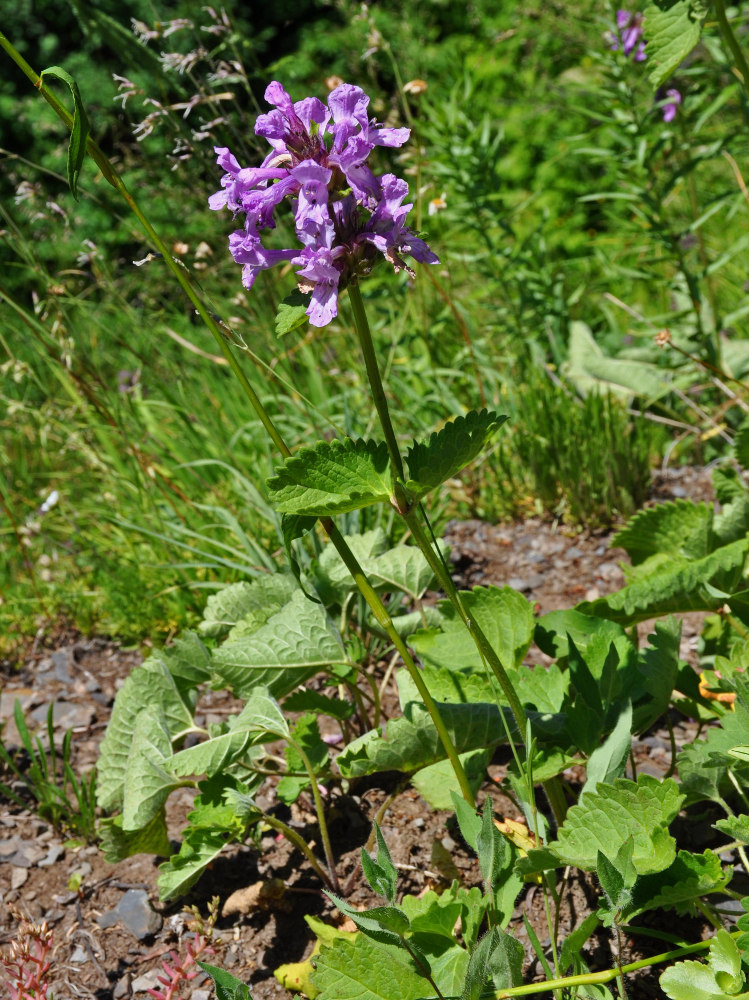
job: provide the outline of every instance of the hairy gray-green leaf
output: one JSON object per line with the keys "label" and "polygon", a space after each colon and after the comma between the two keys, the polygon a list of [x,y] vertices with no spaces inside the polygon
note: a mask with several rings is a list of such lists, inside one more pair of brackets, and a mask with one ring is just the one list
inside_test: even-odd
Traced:
{"label": "hairy gray-green leaf", "polygon": [[352,511],[370,505],[389,501],[392,493],[392,475],[386,443],[369,440],[347,438],[342,440],[322,441],[312,447],[304,448],[283,462],[275,475],[268,480],[268,488],[275,507],[280,513],[326,516]]}
{"label": "hairy gray-green leaf", "polygon": [[647,46],[646,50],[648,65],[652,67],[649,78],[654,87],[659,87],[667,80],[699,42],[703,24],[710,5],[704,0],[652,0],[645,7],[643,29]]}
{"label": "hairy gray-green leaf", "polygon": [[274,699],[262,688],[256,688],[252,693],[245,706],[239,714],[227,719],[227,731],[196,745],[179,751],[165,762],[165,766],[178,775],[211,775],[220,773],[235,761],[241,759],[252,744],[260,740],[289,737],[289,730],[283,714]]}
{"label": "hairy gray-green leaf", "polygon": [[171,755],[171,742],[164,715],[156,704],[143,709],[137,720],[125,772],[122,817],[122,829],[126,833],[144,828],[161,811],[169,795],[181,783],[168,768],[167,758]]}
{"label": "hairy gray-green leaf", "polygon": [[610,783],[623,776],[631,746],[631,729],[633,716],[631,703],[628,701],[623,708],[614,728],[602,745],[594,750],[588,759],[586,767],[586,782],[580,794],[579,801],[583,800],[584,796],[591,793],[599,783]]}
{"label": "hairy gray-green leaf", "polygon": [[416,442],[409,448],[406,459],[410,477],[405,485],[410,495],[417,500],[447,480],[453,477],[476,458],[507,417],[484,409],[480,411],[472,411],[448,423],[438,432],[434,432],[426,443]]}
{"label": "hairy gray-green leaf", "polygon": [[261,577],[252,582],[242,581],[228,586],[208,597],[202,623],[198,627],[202,634],[212,637],[221,637],[251,612],[260,610],[270,604],[285,605],[292,597],[298,586],[293,577],[285,573],[278,573]]}
{"label": "hairy gray-green leaf", "polygon": [[330,668],[331,664],[346,662],[345,652],[339,639],[330,628],[323,607],[305,598],[301,591],[296,591],[286,606],[246,640],[222,646],[213,653],[213,664],[216,674],[239,697],[247,697],[258,685],[265,685],[274,696],[282,697],[316,673]]}
{"label": "hairy gray-green leaf", "polygon": [[405,951],[400,954],[380,945],[363,934],[359,934],[352,940],[338,940],[331,946],[323,947],[316,959],[316,969],[312,977],[313,983],[321,991],[317,1000],[394,1000],[421,1000],[430,987],[427,981],[416,970],[412,961]]}
{"label": "hairy gray-green leaf", "polygon": [[[413,771],[443,759],[446,755],[440,739],[426,708],[413,704],[410,718],[401,717],[389,720],[385,735],[376,729],[351,742],[337,758],[337,763],[344,777],[356,777],[385,770]],[[506,739],[498,708],[490,704],[441,704],[439,709],[448,730],[459,753],[495,746]]]}
{"label": "hairy gray-green leaf", "polygon": [[189,830],[181,846],[179,853],[160,866],[158,881],[159,895],[164,902],[184,894],[196,882],[204,870],[221,852],[228,842],[225,831],[221,829],[212,830],[204,828]]}
{"label": "hairy gray-green leaf", "polygon": [[158,706],[163,712],[171,739],[194,728],[192,715],[181,696],[174,679],[162,659],[157,654],[132,672],[117,695],[107,731],[101,745],[98,766],[97,802],[102,809],[109,811],[121,808],[123,796],[123,781],[137,720],[141,712],[150,706]]}
{"label": "hairy gray-green leaf", "polygon": [[151,854],[160,857],[168,857],[171,852],[170,838],[168,834],[164,808],[144,827],[130,832],[125,832],[122,827],[123,818],[122,814],[102,819],[99,825],[100,845],[104,858],[108,863],[115,864],[128,857],[141,853]]}

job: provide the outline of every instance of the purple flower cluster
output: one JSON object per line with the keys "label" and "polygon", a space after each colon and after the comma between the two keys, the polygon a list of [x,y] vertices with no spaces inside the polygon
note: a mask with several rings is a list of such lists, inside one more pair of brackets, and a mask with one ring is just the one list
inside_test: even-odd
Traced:
{"label": "purple flower cluster", "polygon": [[[646,61],[645,43],[642,39],[642,27],[644,18],[641,13],[620,9],[616,14],[617,26],[617,33],[611,33],[611,50],[616,51],[621,50],[626,58],[631,56],[635,62]],[[682,102],[682,95],[676,88],[666,90],[667,101],[662,106],[663,121],[669,123],[673,121]]]}
{"label": "purple flower cluster", "polygon": [[[236,214],[245,213],[244,228],[231,234],[229,241],[232,255],[243,267],[243,284],[249,289],[260,271],[286,260],[297,266],[300,289],[312,293],[307,314],[312,325],[322,327],[336,317],[338,293],[351,278],[368,273],[380,252],[397,270],[407,267],[402,254],[428,264],[439,263],[435,253],[404,224],[412,204],[402,204],[408,193],[408,183],[391,174],[376,176],[366,162],[375,146],[401,147],[410,135],[408,128],[384,128],[368,117],[369,97],[357,86],[342,84],[330,93],[327,106],[315,97],[294,103],[279,82],[272,82],[265,91],[265,99],[275,109],[258,117],[254,132],[267,140],[273,149],[258,168],[241,167],[227,147],[215,147],[218,164],[226,171],[219,190],[208,201],[214,211],[227,207]],[[291,200],[295,229],[302,248],[269,250],[262,244],[260,232],[275,228],[274,211],[287,198]]]}
{"label": "purple flower cluster", "polygon": [[616,51],[620,48],[625,56],[632,56],[634,61],[640,62],[646,60],[645,44],[642,40],[642,27],[643,17],[640,13],[619,9],[616,16],[618,33],[612,37],[612,50]]}

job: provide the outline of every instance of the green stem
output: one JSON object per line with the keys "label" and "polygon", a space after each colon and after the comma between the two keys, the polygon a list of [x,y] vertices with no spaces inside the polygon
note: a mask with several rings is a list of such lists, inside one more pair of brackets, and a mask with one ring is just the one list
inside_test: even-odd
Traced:
{"label": "green stem", "polygon": [[[87,141],[87,151],[97,164],[107,180],[123,197],[164,259],[179,284],[214,337],[254,410],[276,447],[285,459],[292,454],[245,375],[218,325],[198,294],[182,265],[174,260],[169,249],[152,226],[99,146],[89,137]],[[466,800],[473,806],[474,799],[463,768],[449,734],[412,658],[392,625],[390,618],[378,596],[367,580],[360,566],[340,533],[329,518],[323,518],[322,524],[347,567],[351,570],[355,580],[376,618],[383,626],[398,650],[421,695],[438,731],[447,755],[451,762]],[[72,130],[73,119],[64,107],[0,31],[0,46],[22,70],[68,128]],[[402,468],[396,446],[395,453]]]}
{"label": "green stem", "polygon": [[340,888],[337,877],[334,857],[325,815],[324,805],[314,769],[307,754],[296,741],[288,740],[300,756],[309,777],[322,840],[330,877],[329,880],[335,894],[340,894]]}
{"label": "green stem", "polygon": [[263,821],[273,828],[277,829],[284,837],[304,854],[313,869],[324,884],[330,887],[331,891],[335,891],[330,878],[315,856],[308,844],[298,833],[282,821],[273,816],[263,813]]}
{"label": "green stem", "polygon": [[[505,1000],[512,997],[546,993],[552,990],[607,983],[616,979],[622,974],[628,974],[644,968],[674,960],[686,955],[708,950],[712,940],[708,940],[673,950],[616,968],[594,973],[588,973],[510,988],[493,993],[496,1000]],[[736,932],[732,937],[738,937],[740,932]]]}
{"label": "green stem", "polygon": [[726,45],[733,55],[738,69],[745,92],[749,92],[749,66],[727,18],[725,9],[724,0],[714,0],[714,8],[720,31]]}
{"label": "green stem", "polygon": [[515,719],[522,740],[525,736],[526,726],[526,716],[507,672],[496,651],[476,621],[469,617],[450,575],[427,535],[420,521],[420,512],[415,508],[403,516],[415,540],[421,550],[438,580],[472,637],[483,659],[488,663],[501,687]]}
{"label": "green stem", "polygon": [[370,329],[358,283],[354,281],[348,286],[349,296],[354,316],[354,323],[359,340],[372,393],[373,399],[387,444],[388,451],[396,480],[403,481],[405,477],[403,463],[391,419]]}
{"label": "green stem", "polygon": [[330,518],[321,518],[321,524],[339,553],[380,626],[381,626],[399,653],[433,721],[460,785],[462,794],[468,803],[473,807],[475,802],[466,774],[452,739],[419,670],[409,652],[405,643],[394,627],[390,616],[380,598],[370,583],[353,553],[346,544],[339,530]]}

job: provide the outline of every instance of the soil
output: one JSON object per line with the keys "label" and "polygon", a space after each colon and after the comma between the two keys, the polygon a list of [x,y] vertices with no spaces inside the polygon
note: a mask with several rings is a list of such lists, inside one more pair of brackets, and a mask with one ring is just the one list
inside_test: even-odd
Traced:
{"label": "soil", "polygon": [[[229,847],[186,897],[171,905],[160,904],[156,889],[157,861],[141,854],[113,866],[106,863],[96,847],[73,843],[30,809],[23,809],[0,794],[0,945],[12,942],[18,931],[10,906],[34,921],[45,920],[53,932],[52,981],[54,1000],[144,998],[173,948],[184,957],[191,917],[184,907],[194,903],[205,916],[210,899],[218,895],[221,908],[233,892],[270,878],[282,880],[284,889],[245,913],[219,917],[214,933],[215,955],[203,957],[249,983],[254,1000],[286,1000],[289,995],[272,974],[280,964],[305,959],[314,943],[304,915],[342,922],[301,853],[269,833],[257,843]],[[619,563],[627,561],[624,551],[610,547],[611,533],[572,533],[562,526],[538,519],[497,527],[474,521],[449,524],[446,536],[460,587],[508,583],[525,594],[542,614],[614,591],[625,583]],[[450,813],[432,811],[413,789],[398,790],[398,775],[379,775],[335,799],[330,830],[340,879],[352,904],[363,907],[375,901],[361,878],[358,860],[376,812],[392,797],[380,825],[400,873],[400,893],[419,893],[454,876],[453,864],[465,885],[480,884],[476,859],[463,843]],[[2,680],[0,723],[7,722],[2,736],[8,749],[19,743],[12,715],[15,698],[38,726],[45,720],[49,703],[54,703],[55,741],[72,728],[74,770],[79,776],[93,767],[116,691],[142,657],[106,639],[65,637],[50,649],[32,651],[18,671]],[[526,982],[545,978],[530,944],[524,917],[545,949],[550,944],[542,891],[531,884],[523,893],[510,929],[526,947]],[[652,501],[681,497],[713,500],[707,472],[687,468],[656,478]],[[574,872],[564,890],[559,933],[568,933],[596,903],[597,889],[590,877]],[[663,776],[672,764],[669,731],[659,728],[634,742],[636,769]],[[610,931],[602,930],[587,943],[584,954],[592,968],[611,968],[616,946]],[[631,961],[663,950],[664,943],[637,936],[622,940],[622,961]],[[169,799],[170,836],[177,842],[192,794],[186,789]],[[701,615],[685,615],[681,656],[695,665]],[[308,840],[315,840],[314,817],[303,803],[293,806],[289,819]],[[181,988],[177,996],[201,1000],[214,996],[203,974]],[[645,969],[631,996],[660,997],[656,973]],[[672,719],[678,747],[695,738],[696,725],[674,713]],[[496,816],[520,819],[515,806],[494,787],[490,791]],[[710,932],[700,921],[680,921],[679,933],[695,941]],[[210,711],[220,717],[236,704],[221,691],[211,694]],[[118,917],[127,892],[137,905],[128,929]],[[501,779],[508,760],[499,752],[489,769],[491,779]],[[704,836],[699,831],[695,850],[711,846]],[[544,654],[534,649],[528,662],[544,662]]]}

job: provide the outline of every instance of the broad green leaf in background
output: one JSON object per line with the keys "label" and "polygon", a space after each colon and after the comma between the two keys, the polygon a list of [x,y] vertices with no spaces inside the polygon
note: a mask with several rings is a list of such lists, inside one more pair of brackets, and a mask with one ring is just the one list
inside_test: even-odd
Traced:
{"label": "broad green leaf in background", "polygon": [[601,783],[580,802],[570,809],[555,841],[547,846],[565,863],[589,870],[595,869],[598,852],[602,851],[609,858],[615,857],[625,840],[632,835],[634,842],[633,864],[640,875],[661,871],[671,864],[675,856],[675,842],[668,832],[668,826],[675,817],[684,799],[676,782],[671,779],[660,781],[649,775],[639,775],[637,782],[619,778],[611,784]]}
{"label": "broad green leaf in background", "polygon": [[585,397],[592,392],[611,392],[628,399],[637,396],[647,401],[655,400],[670,390],[670,386],[663,373],[656,365],[646,362],[620,358],[612,358],[605,355],[586,324],[579,321],[573,321],[570,325],[568,359],[562,366],[562,371]]}
{"label": "broad green leaf in background", "polygon": [[315,673],[328,669],[331,665],[346,662],[345,652],[339,639],[330,628],[323,607],[306,599],[301,591],[296,591],[289,603],[246,640],[219,647],[213,654],[213,665],[216,675],[239,697],[246,697],[259,685],[266,685],[273,696],[280,697],[288,693]]}
{"label": "broad green leaf in background", "polygon": [[54,77],[67,84],[73,98],[74,104],[73,124],[68,146],[67,165],[67,177],[70,190],[75,200],[78,201],[78,182],[85,156],[90,127],[77,82],[68,72],[58,66],[54,66],[44,69],[40,75],[43,81],[48,75]]}
{"label": "broad green leaf in background", "polygon": [[251,612],[259,610],[273,604],[285,605],[292,597],[298,586],[293,577],[286,573],[274,573],[251,582],[245,581],[231,584],[208,597],[202,621],[198,627],[203,635],[211,637],[221,637]]}
{"label": "broad green leaf in background", "polygon": [[107,731],[101,745],[98,766],[97,802],[102,809],[111,811],[122,807],[123,783],[134,732],[139,715],[150,706],[158,706],[163,713],[171,739],[194,729],[193,717],[180,694],[173,678],[166,665],[157,654],[132,672],[117,695]]}
{"label": "broad green leaf in background", "polygon": [[[296,720],[291,736],[293,743],[288,744],[285,751],[287,766],[290,771],[306,772],[304,761],[297,747],[302,750],[316,775],[328,767],[329,761],[329,747],[322,739],[319,729],[317,718],[313,713],[305,713]],[[288,805],[295,801],[303,789],[310,784],[308,776],[300,777],[290,775],[282,777],[276,788],[276,793],[281,801]]]}
{"label": "broad green leaf in background", "polygon": [[[451,763],[447,760],[443,760],[422,769],[412,779],[412,785],[433,809],[452,809],[452,792],[459,791],[460,786]],[[471,789],[475,796],[486,777],[486,767],[491,762],[492,753],[490,749],[478,749],[459,756]]]}
{"label": "broad green leaf in background", "polygon": [[[350,571],[333,545],[326,545],[312,570],[316,587],[323,601],[328,605],[336,603],[341,604],[347,595],[357,589]],[[344,536],[346,542],[365,572],[369,574],[377,557],[385,551],[387,544],[385,532],[379,527],[368,531]]]}
{"label": "broad green leaf in background", "polygon": [[409,448],[406,456],[409,478],[404,486],[414,499],[419,499],[444,482],[453,477],[478,456],[498,428],[506,421],[507,417],[484,409],[480,411],[472,411],[449,422],[438,432],[434,432],[426,443],[416,442]]}
{"label": "broad green leaf in background", "polygon": [[305,447],[284,462],[267,483],[273,505],[280,513],[325,516],[356,510],[377,503],[389,502],[392,492],[392,476],[386,443],[369,440],[347,438],[342,440],[322,441],[311,447]]}
{"label": "broad green leaf in background", "polygon": [[730,758],[730,750],[745,741],[749,726],[749,712],[738,700],[732,712],[725,713],[718,726],[711,727],[707,730],[705,739],[699,739],[683,747],[677,759],[677,763],[682,789],[686,794],[689,802],[721,798],[721,785],[726,779],[726,773],[729,766],[737,776],[749,777],[749,766]]}
{"label": "broad green leaf in background", "polygon": [[668,560],[649,570],[646,575],[611,595],[591,602],[582,602],[576,609],[585,614],[608,618],[625,626],[665,614],[692,611],[714,611],[725,603],[725,597],[715,596],[715,590],[730,594],[740,583],[749,545],[749,539],[743,538],[722,547],[699,560]]}
{"label": "broad green leaf in background", "polygon": [[[507,586],[502,587],[477,587],[470,591],[461,591],[461,597],[469,617],[479,625],[497,652],[502,663],[508,669],[520,666],[530,645],[535,625],[532,606],[523,595]],[[414,633],[410,639],[416,652],[430,662],[443,667],[485,671],[475,643],[451,604],[443,600],[438,606],[442,616],[442,630],[429,629]]]}
{"label": "broad green leaf in background", "polygon": [[666,555],[672,558],[701,559],[712,551],[711,536],[714,511],[706,504],[677,499],[637,512],[612,539],[612,545],[624,548],[629,555],[633,566],[639,565],[651,556]]}
{"label": "broad green leaf in background", "polygon": [[194,687],[209,680],[211,676],[210,661],[210,653],[197,634],[188,630],[180,633],[174,640],[172,645],[163,649],[159,653],[160,657],[165,660],[170,672],[180,686]]}
{"label": "broad green leaf in background", "polygon": [[643,29],[646,45],[647,63],[651,69],[649,78],[654,87],[660,87],[678,67],[699,41],[703,24],[709,9],[709,3],[704,0],[653,0],[645,6]]}
{"label": "broad green leaf in background", "polygon": [[313,712],[320,715],[325,715],[338,720],[345,720],[351,717],[354,711],[354,705],[346,700],[325,695],[319,692],[305,689],[299,689],[284,699],[283,706],[284,712]]}
{"label": "broad green leaf in background", "polygon": [[674,908],[680,915],[691,912],[695,903],[711,892],[721,892],[730,882],[733,869],[729,866],[723,866],[717,854],[711,850],[706,850],[700,855],[681,850],[670,866],[661,872],[640,877],[632,891],[632,905],[627,914],[628,919],[647,910],[662,908]]}

